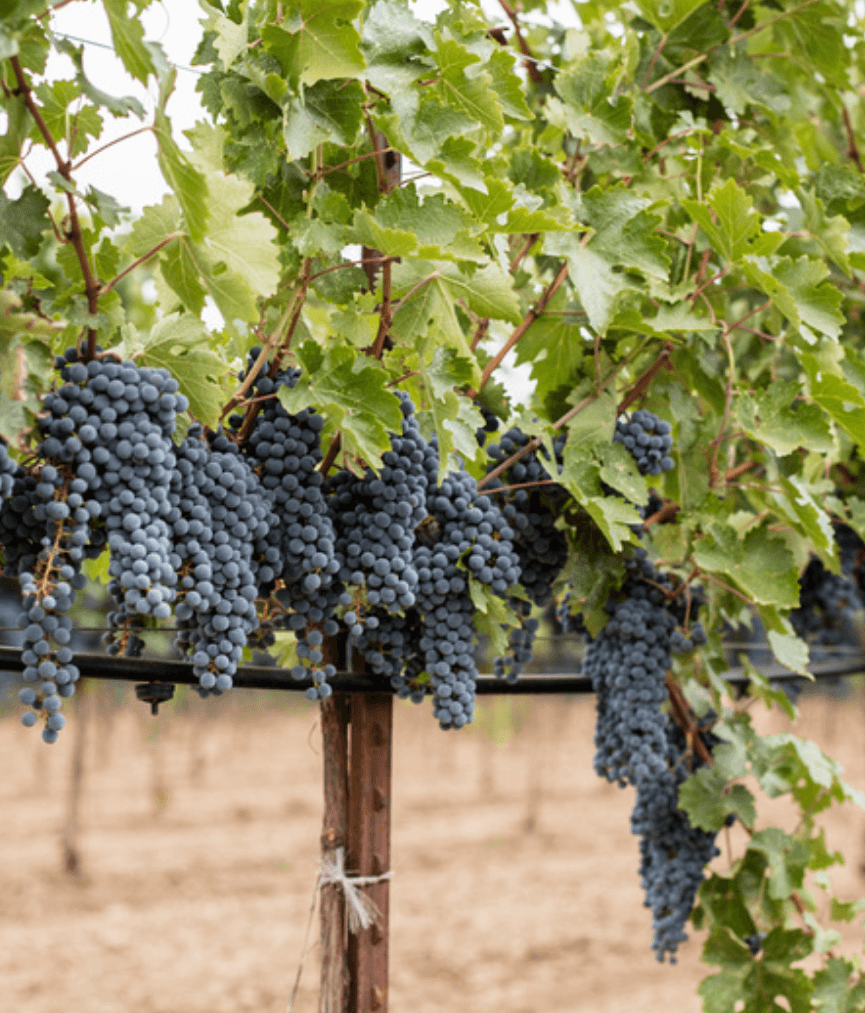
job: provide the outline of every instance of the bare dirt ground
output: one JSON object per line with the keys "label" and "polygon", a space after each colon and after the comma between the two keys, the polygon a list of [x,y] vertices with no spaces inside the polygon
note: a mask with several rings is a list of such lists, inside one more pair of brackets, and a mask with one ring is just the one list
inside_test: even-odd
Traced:
{"label": "bare dirt ground", "polygon": [[[116,691],[105,686],[88,694],[80,836],[84,878],[77,885],[61,872],[61,831],[65,821],[77,716],[72,715],[59,744],[48,748],[12,714],[0,723],[0,1012],[13,1013],[285,1013],[305,941],[316,871],[321,817],[320,733],[315,707],[236,692],[225,700],[169,704],[157,720],[132,698],[118,711]],[[637,841],[627,832],[632,793],[601,782],[592,772],[593,700],[559,699],[485,702],[478,725],[459,733],[441,733],[424,706],[396,705],[390,1008],[395,1013],[631,1013],[635,1010],[698,1013],[697,984],[709,971],[699,960],[702,934],[692,932],[676,967],[656,964],[650,949],[650,913],[644,908],[637,873]],[[865,789],[865,709],[858,694],[846,703],[807,698],[798,727],[844,764],[848,782]],[[825,819],[830,845],[846,854],[848,865],[833,876],[843,899],[864,894],[865,813],[846,807]],[[295,1012],[317,1009],[317,926],[314,922]],[[861,947],[861,926],[845,930],[846,951]],[[785,720],[763,717],[763,727],[787,731]],[[742,850],[741,829],[728,836],[734,855]],[[727,842],[722,834],[719,866],[727,865]],[[789,814],[776,806],[772,810],[783,822]]]}

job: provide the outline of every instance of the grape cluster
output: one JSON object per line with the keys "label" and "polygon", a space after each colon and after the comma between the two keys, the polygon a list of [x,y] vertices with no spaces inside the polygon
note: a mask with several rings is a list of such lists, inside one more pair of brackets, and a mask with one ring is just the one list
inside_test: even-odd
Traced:
{"label": "grape cluster", "polygon": [[[686,814],[679,808],[678,794],[681,784],[703,764],[699,757],[688,749],[684,734],[676,724],[668,719],[665,725],[665,764],[659,773],[639,778],[636,785],[636,799],[631,818],[631,832],[640,837],[640,875],[645,897],[644,904],[653,911],[653,950],[661,963],[669,953],[670,963],[675,963],[677,947],[687,938],[684,928],[693,907],[695,895],[704,877],[704,866],[720,853],[715,843],[717,833],[692,827]],[[720,740],[703,730],[701,736],[710,750]]]}
{"label": "grape cluster", "polygon": [[[689,916],[707,862],[716,854],[714,835],[693,829],[678,805],[678,788],[700,762],[687,751],[683,733],[661,707],[668,697],[665,678],[674,654],[686,652],[707,641],[704,629],[694,618],[703,600],[698,589],[689,596],[664,593],[672,590],[670,578],[656,570],[644,549],[638,548],[626,563],[628,575],[619,595],[606,604],[611,620],[587,647],[583,670],[591,679],[596,695],[595,772],[622,787],[630,783],[637,788],[630,830],[641,838],[641,874],[646,906],[652,908],[654,930],[653,949],[661,962],[668,953],[673,963],[678,945],[686,938],[683,927]],[[711,749],[717,740],[707,734],[703,739]],[[683,622],[688,628],[687,635],[678,628]]]}
{"label": "grape cluster", "polygon": [[[514,489],[497,495],[503,514],[515,531],[514,542],[519,560],[522,585],[533,603],[541,607],[549,600],[553,585],[567,559],[568,549],[565,533],[555,526],[562,504],[569,496],[562,487],[556,483],[534,487]],[[563,434],[557,437],[554,444],[556,464],[548,462],[546,452],[531,451],[514,463],[500,476],[490,481],[487,488],[492,491],[508,486],[550,482],[550,468],[558,474],[565,438]],[[531,438],[518,429],[509,429],[498,443],[490,445],[487,452],[491,460],[488,472],[527,444]]]}
{"label": "grape cluster", "polygon": [[[475,479],[461,468],[447,475],[440,486],[430,484],[426,504],[430,519],[424,542],[417,547],[415,555],[419,578],[418,601],[425,627],[421,645],[434,696],[433,710],[442,727],[461,727],[472,720],[476,687],[476,633],[473,622],[475,609],[469,585],[469,576],[502,597],[520,578],[520,564],[514,541],[514,531],[492,496],[479,494]],[[464,559],[464,568],[456,564]]]}
{"label": "grape cluster", "polygon": [[[554,442],[555,466],[549,462],[547,452],[531,451],[515,462],[498,477],[489,481],[488,488],[498,501],[503,515],[514,530],[513,540],[520,572],[520,582],[532,604],[542,607],[550,603],[553,585],[567,561],[568,549],[566,535],[555,524],[568,495],[560,485],[551,482],[550,468],[558,474],[565,438],[561,433]],[[507,655],[494,661],[494,675],[514,682],[531,658],[538,623],[530,617],[531,605],[514,597],[509,603],[521,624],[510,631]],[[512,428],[503,435],[499,443],[488,446],[489,472],[529,443],[529,437],[519,429]],[[511,489],[507,487],[521,485],[530,487]],[[533,487],[533,483],[548,483]]]}
{"label": "grape cluster", "polygon": [[180,598],[174,612],[181,628],[176,645],[191,656],[200,687],[204,692],[223,692],[232,687],[232,678],[250,634],[259,625],[255,604],[261,577],[273,579],[274,548],[269,542],[269,532],[275,528],[275,518],[254,471],[230,440],[206,442],[195,425],[180,445],[168,500],[174,540],[174,560],[180,576]]}
{"label": "grape cluster", "polygon": [[583,669],[592,682],[596,695],[595,772],[622,787],[666,770],[665,727],[668,719],[660,709],[667,697],[665,678],[671,664],[670,639],[677,622],[666,606],[666,599],[662,591],[645,582],[642,577],[654,580],[658,575],[650,561],[642,556],[623,587],[621,600],[611,600],[606,607],[611,619],[598,636],[587,647]]}
{"label": "grape cluster", "polygon": [[[340,565],[336,550],[336,534],[325,497],[323,475],[316,469],[323,458],[320,446],[324,418],[308,408],[295,415],[289,414],[275,396],[281,387],[294,387],[299,374],[293,370],[274,370],[272,376],[263,365],[251,385],[256,397],[267,397],[242,445],[242,452],[260,477],[262,489],[269,499],[276,521],[276,544],[268,552],[272,573],[264,573],[260,590],[264,595],[276,579],[282,583],[275,598],[283,614],[269,621],[271,626],[286,623],[298,639],[297,652],[300,663],[291,670],[298,679],[309,673],[315,684],[307,693],[312,699],[323,699],[332,692],[326,680],[336,671],[332,665],[323,666],[322,636],[338,632],[333,613],[340,604],[347,604],[345,591],[338,576]],[[230,421],[235,434],[242,432],[243,416],[237,414]],[[251,370],[261,351],[256,347],[250,353],[247,370]]]}
{"label": "grape cluster", "polygon": [[675,468],[675,463],[670,454],[673,443],[670,423],[661,420],[653,413],[646,410],[639,410],[632,413],[630,420],[622,417],[617,420],[613,439],[626,447],[634,458],[641,474],[655,476]]}
{"label": "grape cluster", "polygon": [[854,613],[863,608],[863,602],[857,582],[853,575],[835,574],[828,570],[820,559],[812,557],[799,579],[800,589],[799,606],[791,612],[790,618],[794,629],[800,637],[813,645],[812,658],[818,660],[831,656],[833,649],[843,644],[855,644]]}
{"label": "grape cluster", "polygon": [[114,631],[108,638],[110,651],[138,655],[144,644],[138,633],[144,626],[143,618],[168,619],[176,594],[177,574],[172,562],[172,535],[168,519],[168,493],[176,461],[172,438],[178,413],[187,410],[188,401],[166,369],[141,369],[135,364],[108,357],[68,366],[69,378],[80,385],[78,399],[90,403],[91,415],[79,435],[92,446],[91,460],[79,472],[100,508],[103,530],[89,541],[89,552],[99,553],[104,539],[110,548],[109,589],[117,605],[107,618]]}
{"label": "grape cluster", "polygon": [[413,560],[415,529],[427,517],[426,494],[430,476],[438,466],[438,455],[420,433],[412,402],[407,395],[400,395],[403,418],[401,433],[391,435],[391,449],[382,456],[383,465],[378,476],[369,468],[360,477],[344,469],[327,482],[330,510],[336,532],[336,549],[340,564],[340,579],[347,585],[365,588],[367,603],[394,613],[415,605],[418,576]]}

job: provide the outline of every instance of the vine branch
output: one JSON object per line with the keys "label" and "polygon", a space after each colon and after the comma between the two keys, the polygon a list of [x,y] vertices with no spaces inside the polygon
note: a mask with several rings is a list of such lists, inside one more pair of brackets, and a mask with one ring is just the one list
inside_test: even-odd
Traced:
{"label": "vine branch", "polygon": [[[80,265],[85,285],[85,294],[87,299],[88,313],[95,316],[98,312],[98,300],[100,292],[100,286],[89,262],[78,215],[74,195],[66,190],[65,194],[69,210],[69,227],[66,233],[66,237],[73,247]],[[24,74],[19,58],[12,55],[10,62],[17,81],[18,89],[28,109],[54,158],[59,174],[72,186],[71,163],[63,158],[34,98],[32,90]],[[86,357],[91,359],[96,353],[97,333],[94,327],[88,327]]]}
{"label": "vine branch", "polygon": [[470,388],[467,394],[474,399],[507,354],[524,335],[535,321],[541,316],[550,300],[567,277],[569,269],[566,261],[560,268],[553,280],[544,292],[539,300],[528,312],[521,323],[517,326],[498,353],[484,367],[478,389]]}

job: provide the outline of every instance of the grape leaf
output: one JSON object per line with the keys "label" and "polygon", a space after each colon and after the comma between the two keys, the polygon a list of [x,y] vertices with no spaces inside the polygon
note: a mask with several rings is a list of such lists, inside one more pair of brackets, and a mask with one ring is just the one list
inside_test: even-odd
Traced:
{"label": "grape leaf", "polygon": [[865,446],[865,399],[858,389],[839,375],[829,373],[815,357],[807,353],[802,353],[800,359],[808,377],[810,394],[813,401],[826,411],[845,432],[860,446]]}
{"label": "grape leaf", "polygon": [[196,418],[207,426],[216,427],[219,421],[221,409],[227,397],[223,383],[229,372],[226,362],[210,348],[210,335],[201,321],[189,314],[179,315],[175,313],[164,318],[156,324],[144,341],[137,359],[141,366],[167,369],[178,381],[181,391],[189,398],[191,411]]}
{"label": "grape leaf", "polygon": [[143,26],[138,18],[128,16],[128,0],[103,0],[103,4],[111,32],[114,49],[130,75],[145,84],[150,74],[157,75],[157,70],[154,60],[154,52],[162,54],[157,44],[145,42]]}
{"label": "grape leaf", "polygon": [[500,131],[504,125],[501,105],[497,94],[490,86],[493,81],[492,75],[485,70],[466,73],[466,68],[481,62],[481,58],[456,41],[437,35],[436,56],[440,77],[437,87],[446,102],[475,121],[492,131]]}
{"label": "grape leaf", "polygon": [[341,82],[323,80],[306,89],[302,98],[292,98],[285,106],[284,113],[283,134],[289,158],[304,158],[320,144],[330,139],[346,146],[352,143],[360,125],[362,113],[360,97],[363,93],[361,85],[357,81]]}
{"label": "grape leaf", "polygon": [[11,200],[0,190],[0,233],[2,244],[6,244],[17,257],[32,257],[37,254],[42,244],[42,233],[51,229],[51,222],[47,212],[50,206],[48,199],[32,185],[26,185],[18,198]]}
{"label": "grape leaf", "polygon": [[823,280],[829,273],[828,265],[816,258],[802,257],[795,261],[787,257],[771,259],[763,256],[751,256],[744,259],[742,267],[746,276],[753,285],[769,296],[773,303],[812,345],[818,340],[811,332],[811,328],[835,340],[839,337],[845,319],[838,309],[844,297],[832,283]]}
{"label": "grape leaf", "polygon": [[365,61],[359,47],[360,37],[353,22],[365,6],[362,0],[294,0],[282,25],[267,24],[261,32],[264,48],[279,60],[293,87],[313,85],[320,81],[355,77],[364,71]]}
{"label": "grape leaf", "polygon": [[326,431],[340,430],[342,437],[342,451],[359,458],[372,468],[381,468],[381,455],[391,447],[389,433],[401,433],[402,417],[399,400],[393,391],[387,389],[388,375],[380,363],[368,358],[358,358],[353,350],[344,346],[329,346],[322,356],[322,350],[312,342],[305,342],[299,347],[298,358],[304,372],[294,388],[280,387],[279,398],[286,410],[295,415],[305,407],[315,407],[327,420]]}
{"label": "grape leaf", "polygon": [[797,383],[790,381],[779,381],[753,397],[743,392],[737,400],[738,422],[746,433],[784,457],[801,447],[821,453],[826,453],[832,450],[834,443],[831,430],[818,405],[795,402],[800,389]]}
{"label": "grape leaf", "polygon": [[629,97],[616,94],[615,84],[611,80],[608,55],[600,52],[589,52],[580,62],[556,76],[554,86],[562,102],[550,98],[548,105],[550,119],[568,130],[577,137],[587,136],[593,144],[616,144],[624,138],[630,126],[632,102]]}
{"label": "grape leaf", "polygon": [[750,531],[744,539],[739,539],[732,529],[716,524],[709,527],[706,538],[696,544],[693,555],[694,562],[707,572],[727,575],[752,601],[767,604],[775,604],[790,608],[797,607],[799,600],[799,584],[791,553],[784,540],[770,535],[761,529]]}
{"label": "grape leaf", "polygon": [[170,121],[165,113],[165,106],[173,90],[176,78],[176,70],[172,69],[161,85],[159,102],[156,113],[153,132],[157,140],[158,150],[157,159],[164,178],[174,193],[183,212],[186,228],[193,241],[201,241],[206,231],[206,224],[209,214],[208,192],[204,177],[181,151],[173,139]]}
{"label": "grape leaf", "polygon": [[690,199],[681,200],[682,205],[690,216],[700,227],[708,238],[713,249],[728,262],[734,263],[739,261],[749,248],[751,240],[761,232],[760,216],[753,209],[753,198],[732,179],[728,179],[724,184],[713,191],[705,205]]}

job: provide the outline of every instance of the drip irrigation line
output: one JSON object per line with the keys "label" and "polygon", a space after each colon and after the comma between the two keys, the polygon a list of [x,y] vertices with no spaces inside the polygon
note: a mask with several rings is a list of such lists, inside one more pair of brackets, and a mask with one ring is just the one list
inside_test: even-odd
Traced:
{"label": "drip irrigation line", "polygon": [[[147,658],[128,658],[87,652],[75,653],[74,663],[84,678],[137,682],[141,683],[156,682],[198,686],[198,680],[190,663],[178,660]],[[477,682],[477,695],[590,694],[594,692],[589,677],[568,673],[525,674],[514,683],[489,675],[481,675]],[[238,668],[233,677],[234,686],[238,688],[290,691],[303,691],[313,685],[311,678],[295,680],[287,670],[274,666],[245,665]],[[385,678],[340,671],[330,681],[335,692],[392,692]],[[816,680],[865,674],[865,655],[853,659],[816,663],[808,668]],[[22,649],[0,646],[0,671],[21,672],[25,666],[21,659]],[[802,676],[779,665],[762,668],[761,675],[775,682],[792,682],[802,680]],[[723,677],[734,686],[747,685],[750,680],[744,668],[731,668]]]}

